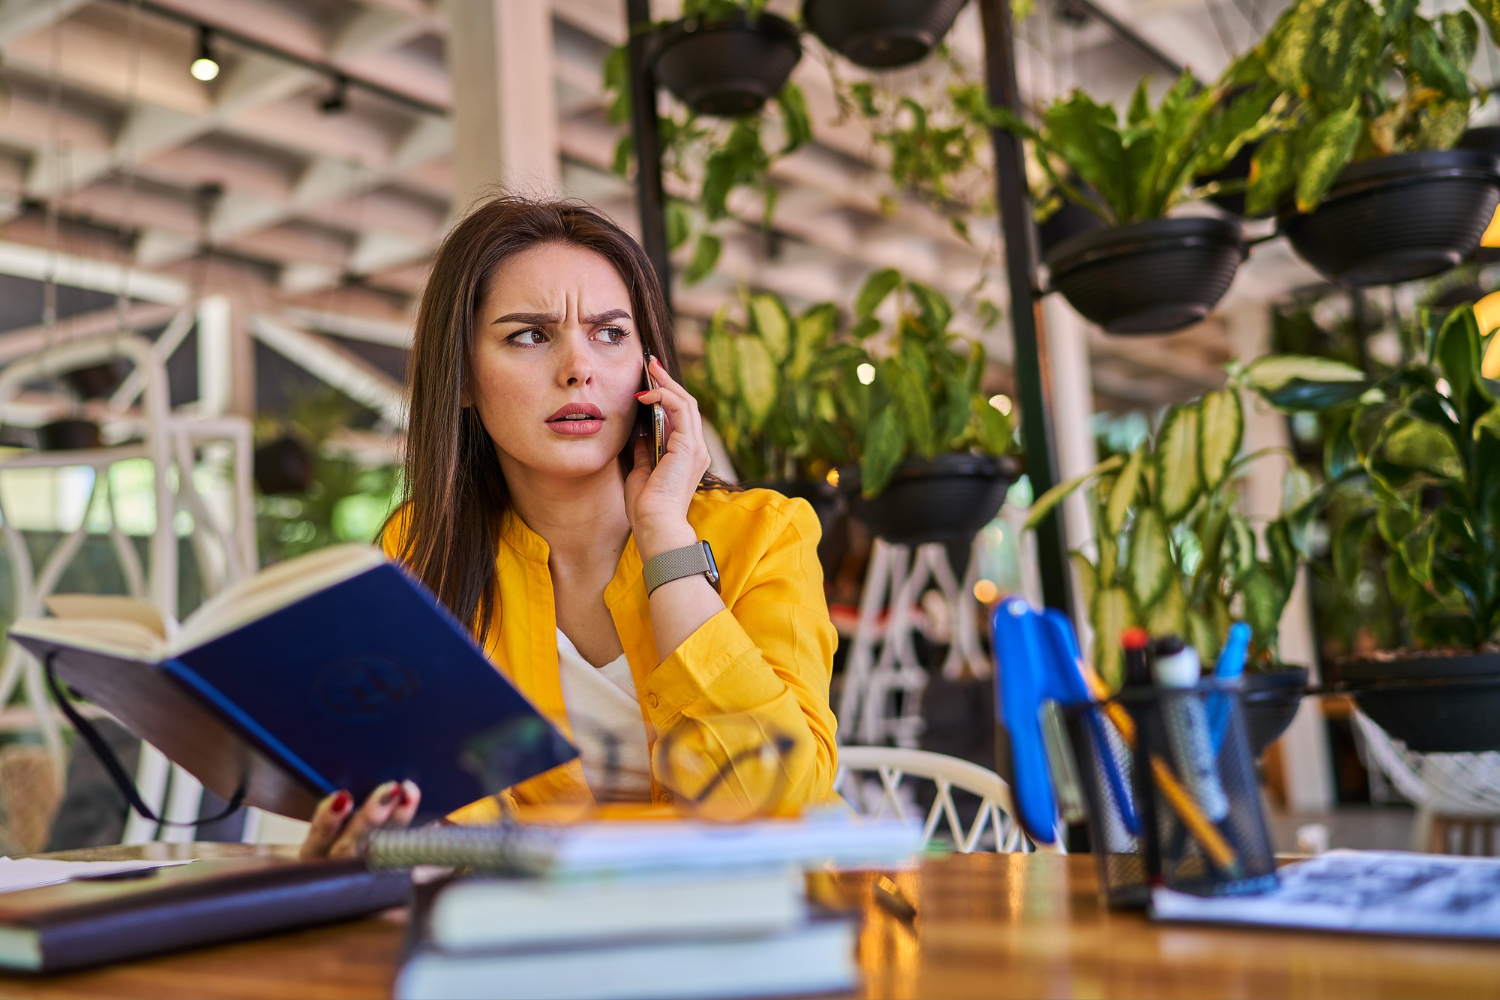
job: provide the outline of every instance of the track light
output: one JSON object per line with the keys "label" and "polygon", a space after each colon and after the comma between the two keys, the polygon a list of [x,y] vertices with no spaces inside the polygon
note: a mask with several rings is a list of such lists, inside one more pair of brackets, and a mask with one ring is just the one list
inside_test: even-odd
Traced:
{"label": "track light", "polygon": [[190,73],[195,79],[205,82],[212,81],[219,75],[220,65],[212,51],[210,35],[210,30],[206,27],[199,27],[199,43],[197,56],[190,65]]}
{"label": "track light", "polygon": [[334,76],[332,91],[321,100],[319,107],[324,114],[331,114],[344,111],[347,107],[348,78],[341,74]]}

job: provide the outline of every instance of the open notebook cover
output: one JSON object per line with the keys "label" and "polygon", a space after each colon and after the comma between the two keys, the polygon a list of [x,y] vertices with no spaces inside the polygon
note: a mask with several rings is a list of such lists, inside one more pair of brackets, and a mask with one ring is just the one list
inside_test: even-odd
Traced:
{"label": "open notebook cover", "polygon": [[383,562],[154,664],[85,643],[74,645],[55,634],[28,634],[19,624],[12,637],[41,659],[55,654],[54,668],[61,679],[190,772],[219,797],[230,800],[244,784],[244,804],[300,819],[309,819],[320,797],[347,788],[359,801],[386,780],[412,779],[423,791],[418,821],[438,817],[573,758],[577,751],[486,658],[451,615],[395,564]]}

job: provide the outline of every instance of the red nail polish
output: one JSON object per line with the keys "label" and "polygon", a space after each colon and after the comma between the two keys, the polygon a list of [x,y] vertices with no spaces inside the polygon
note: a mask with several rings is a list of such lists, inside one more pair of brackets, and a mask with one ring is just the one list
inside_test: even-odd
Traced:
{"label": "red nail polish", "polygon": [[382,795],[379,801],[379,805],[391,805],[401,793],[401,789],[399,785],[392,788]]}
{"label": "red nail polish", "polygon": [[398,789],[397,807],[404,807],[411,803],[411,799],[404,787]]}
{"label": "red nail polish", "polygon": [[352,798],[348,792],[340,790],[334,797],[330,806],[331,811],[335,813],[341,813],[347,810],[352,803]]}
{"label": "red nail polish", "polygon": [[638,399],[651,390],[642,390],[634,394],[634,398]]}

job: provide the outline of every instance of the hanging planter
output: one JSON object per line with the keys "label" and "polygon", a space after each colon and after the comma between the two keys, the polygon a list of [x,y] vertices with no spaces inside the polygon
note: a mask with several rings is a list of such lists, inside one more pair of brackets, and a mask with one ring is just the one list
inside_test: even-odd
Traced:
{"label": "hanging planter", "polygon": [[304,493],[316,478],[312,451],[302,440],[294,436],[285,435],[255,449],[253,457],[254,478],[259,491],[267,495]]}
{"label": "hanging planter", "polygon": [[1142,334],[1170,332],[1203,320],[1228,289],[1246,252],[1239,224],[1232,219],[1196,218],[1157,219],[1096,229],[1064,240],[1046,254],[1052,284],[1080,314],[1112,334]]}
{"label": "hanging planter", "polygon": [[1492,648],[1484,650],[1399,652],[1375,658],[1345,661],[1339,665],[1339,689],[1350,693],[1359,709],[1395,739],[1401,740],[1413,752],[1479,752],[1500,750],[1500,652]]}
{"label": "hanging planter", "polygon": [[783,87],[802,54],[798,30],[789,20],[767,12],[752,19],[742,14],[727,20],[682,19],[665,26],[657,35],[652,62],[656,78],[695,113],[732,118],[756,112]]}
{"label": "hanging planter", "polygon": [[804,0],[802,7],[803,20],[811,31],[826,45],[858,65],[873,69],[889,69],[909,65],[925,58],[950,29],[965,0]]}
{"label": "hanging planter", "polygon": [[1457,149],[1402,154],[1359,162],[1345,169],[1324,199],[1308,214],[1289,206],[1278,215],[1279,226],[1298,254],[1329,280],[1351,286],[1385,285],[1427,277],[1450,269],[1474,252],[1500,200],[1500,157],[1479,150]]}
{"label": "hanging planter", "polygon": [[99,423],[90,420],[79,418],[64,418],[39,426],[36,431],[38,448],[43,451],[70,451],[94,449],[101,447],[101,435]]}
{"label": "hanging planter", "polygon": [[1309,672],[1307,667],[1284,666],[1280,669],[1245,674],[1242,679],[1242,702],[1247,730],[1247,736],[1254,757],[1259,758],[1286,730],[1294,719],[1307,688]]}
{"label": "hanging planter", "polygon": [[[938,455],[931,459],[909,458],[899,466],[886,490],[867,500],[855,492],[851,504],[851,514],[877,536],[895,544],[913,545],[935,541],[970,540],[996,516],[1020,470],[1011,458],[961,453]],[[857,475],[850,473],[844,480],[857,486]]]}

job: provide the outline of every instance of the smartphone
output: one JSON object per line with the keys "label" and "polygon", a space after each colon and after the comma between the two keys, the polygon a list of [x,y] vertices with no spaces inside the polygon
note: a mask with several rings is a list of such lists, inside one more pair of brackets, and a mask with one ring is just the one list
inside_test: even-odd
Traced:
{"label": "smartphone", "polygon": [[[638,419],[638,426],[651,442],[651,459],[653,469],[659,463],[665,451],[666,443],[666,420],[663,407],[659,404],[643,404]],[[652,356],[649,352],[645,352],[643,362],[643,390],[653,390],[658,388],[658,384],[651,374],[650,367]]]}

